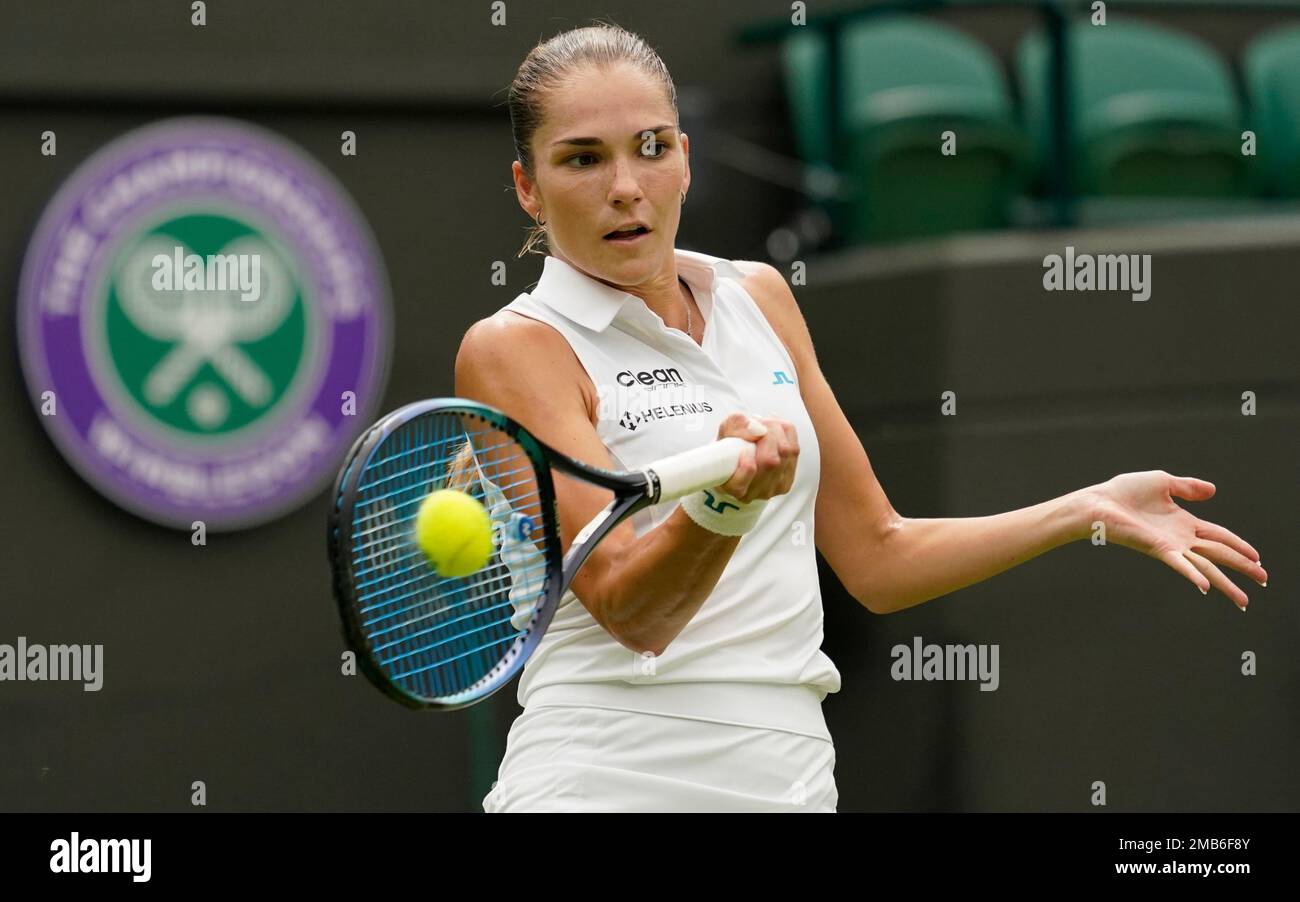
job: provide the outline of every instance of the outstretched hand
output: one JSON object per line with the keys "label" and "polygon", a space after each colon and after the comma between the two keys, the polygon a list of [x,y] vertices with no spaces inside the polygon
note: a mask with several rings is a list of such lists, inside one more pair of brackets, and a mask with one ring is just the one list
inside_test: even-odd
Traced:
{"label": "outstretched hand", "polygon": [[1227,578],[1216,564],[1236,569],[1267,586],[1267,573],[1260,565],[1260,555],[1250,544],[1225,528],[1198,518],[1174,502],[1173,498],[1202,502],[1215,494],[1213,483],[1192,477],[1177,477],[1160,470],[1121,474],[1091,488],[1094,502],[1092,522],[1100,521],[1105,525],[1106,541],[1132,548],[1164,562],[1195,584],[1205,595],[1210,587],[1218,588],[1243,611],[1248,603],[1247,595]]}

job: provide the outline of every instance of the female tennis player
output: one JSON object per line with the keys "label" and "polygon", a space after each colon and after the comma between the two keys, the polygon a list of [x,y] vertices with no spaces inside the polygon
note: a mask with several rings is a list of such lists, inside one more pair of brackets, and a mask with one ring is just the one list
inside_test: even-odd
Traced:
{"label": "female tennis player", "polygon": [[[639,37],[615,26],[600,25],[564,32],[531,50],[509,90],[516,159],[512,168],[518,201],[537,224],[520,255],[544,240],[548,251],[538,285],[468,331],[456,360],[456,395],[494,405],[562,453],[611,469],[628,469],[717,438],[736,435],[755,444],[731,478],[714,491],[644,509],[599,545],[578,575],[518,682],[521,706],[485,811],[835,811],[834,746],[820,709],[825,695],[840,689],[840,674],[822,650],[823,614],[815,556],[819,550],[852,596],[875,614],[899,611],[979,582],[1105,525],[1106,539],[1160,559],[1202,590],[1216,587],[1244,611],[1248,597],[1219,570],[1225,565],[1267,584],[1258,552],[1241,538],[1180,508],[1172,499],[1205,500],[1215,493],[1211,482],[1155,471],[1128,473],[1024,509],[977,518],[914,519],[896,513],[874,475],[866,453],[819,369],[808,331],[789,287],[774,267],[679,250],[674,245],[691,180],[688,138],[679,131],[675,87],[663,62]],[[556,481],[563,547],[609,500],[601,489],[561,477]]]}

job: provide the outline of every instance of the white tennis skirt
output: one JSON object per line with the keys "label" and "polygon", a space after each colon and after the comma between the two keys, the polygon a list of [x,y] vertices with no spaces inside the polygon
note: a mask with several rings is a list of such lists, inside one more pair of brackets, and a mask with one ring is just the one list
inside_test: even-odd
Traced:
{"label": "white tennis skirt", "polygon": [[834,812],[839,798],[834,777],[835,753],[832,741],[804,734],[676,716],[582,706],[528,706],[511,727],[497,781],[482,803],[485,812]]}

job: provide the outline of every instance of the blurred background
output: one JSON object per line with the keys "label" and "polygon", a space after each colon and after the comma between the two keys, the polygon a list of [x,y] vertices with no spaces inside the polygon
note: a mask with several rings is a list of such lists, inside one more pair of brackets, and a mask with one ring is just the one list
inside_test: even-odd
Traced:
{"label": "blurred background", "polygon": [[[543,258],[515,258],[530,222],[514,198],[505,88],[533,44],[598,17],[638,32],[659,51],[676,80],[694,176],[678,247],[774,263],[792,278],[822,366],[895,508],[910,517],[978,516],[1023,507],[1127,471],[1156,469],[1213,480],[1219,494],[1192,511],[1238,532],[1270,559],[1267,590],[1235,578],[1252,599],[1244,617],[1218,592],[1204,597],[1166,566],[1125,549],[1075,543],[957,594],[885,618],[868,614],[822,565],[826,651],[843,674],[843,691],[826,698],[842,811],[1088,811],[1093,781],[1105,781],[1112,811],[1268,811],[1300,808],[1296,579],[1300,205],[1300,4],[1276,2],[1109,2],[1101,26],[1094,3],[818,3],[801,26],[783,2],[335,2],[226,0],[208,5],[206,25],[192,25],[189,3],[0,2],[0,274],[6,291],[0,456],[9,516],[0,521],[7,583],[0,598],[0,641],[104,644],[104,686],[0,682],[0,810],[189,810],[192,781],[205,781],[209,810],[480,811],[516,715],[515,684],[471,711],[440,715],[407,711],[340,669],[342,646],[325,555],[326,492],[273,520],[193,546],[190,534],[128,513],[81,480],[47,435],[18,361],[16,295],[35,226],[57,188],[97,149],[137,127],[191,113],[232,117],[273,131],[315,159],[342,185],[373,233],[391,293],[391,349],[379,411],[451,392],[453,356],[466,329],[529,288]],[[1001,686],[892,681],[890,648],[913,640],[1000,645]],[[1135,303],[1129,291],[1044,291],[1044,259],[1070,247],[1080,254],[1151,254],[1151,298]],[[941,416],[942,393],[956,393],[958,415]],[[342,132],[356,133],[356,155],[340,154]],[[57,155],[40,153],[45,131],[57,134]],[[1245,653],[1257,655],[1258,675],[1241,675]]]}

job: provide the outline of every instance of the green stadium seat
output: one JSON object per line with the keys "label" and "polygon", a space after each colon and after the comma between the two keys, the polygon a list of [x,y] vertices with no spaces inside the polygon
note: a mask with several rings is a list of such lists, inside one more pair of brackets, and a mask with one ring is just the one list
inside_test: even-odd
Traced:
{"label": "green stadium seat", "polygon": [[[901,240],[967,229],[995,228],[1007,224],[1010,201],[1022,190],[1027,176],[1028,143],[1016,123],[1009,91],[995,58],[980,43],[949,27],[918,16],[875,17],[846,26],[841,34],[842,122],[831,123],[827,109],[826,37],[817,31],[787,38],[782,53],[796,146],[807,162],[838,167],[860,193],[854,200],[831,212],[843,237],[850,242]],[[950,130],[956,135],[956,155],[946,157],[941,151],[941,134]],[[832,160],[832,133],[838,131],[840,159]]]}
{"label": "green stadium seat", "polygon": [[796,148],[803,161],[812,165],[829,166],[833,164],[831,148],[833,143],[829,112],[827,106],[830,93],[828,73],[825,64],[825,38],[821,33],[809,30],[795,35],[784,41],[780,49],[787,96]]}
{"label": "green stadium seat", "polygon": [[[1211,47],[1190,36],[1146,23],[1112,19],[1104,27],[1077,20],[1068,30],[1075,190],[1084,195],[1190,197],[1233,197],[1256,193],[1249,166],[1241,152],[1242,112],[1228,68]],[[1025,37],[1016,54],[1026,126],[1034,142],[1036,166],[1049,159],[1051,132],[1048,106],[1050,87],[1050,46],[1042,30]]]}
{"label": "green stadium seat", "polygon": [[1250,108],[1250,127],[1257,135],[1257,163],[1262,184],[1266,190],[1286,198],[1300,197],[1300,26],[1290,26],[1267,32],[1246,48],[1242,58],[1242,72]]}

